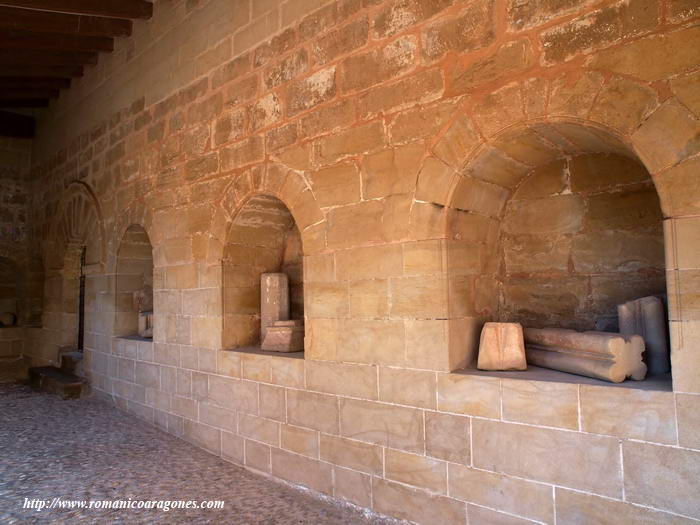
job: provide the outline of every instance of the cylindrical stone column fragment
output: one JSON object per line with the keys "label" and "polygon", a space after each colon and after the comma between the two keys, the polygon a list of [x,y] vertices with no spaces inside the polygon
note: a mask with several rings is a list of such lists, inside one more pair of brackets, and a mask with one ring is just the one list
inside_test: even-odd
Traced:
{"label": "cylindrical stone column fragment", "polygon": [[647,368],[642,359],[644,348],[644,340],[639,335],[625,335],[596,331],[582,332],[565,329],[540,329],[526,328],[524,332],[527,362],[534,365],[618,383],[628,378],[641,381],[646,375]]}
{"label": "cylindrical stone column fragment", "polygon": [[649,296],[618,305],[619,330],[621,334],[629,335],[636,334],[641,336],[645,342],[645,351],[644,358],[650,374],[660,374],[670,372],[670,365],[669,352],[663,303],[658,297]]}
{"label": "cylindrical stone column fragment", "polygon": [[289,299],[289,289],[288,276],[284,273],[263,273],[261,276],[261,342],[264,341],[267,334],[267,329],[273,325],[277,321],[289,319],[290,312]]}

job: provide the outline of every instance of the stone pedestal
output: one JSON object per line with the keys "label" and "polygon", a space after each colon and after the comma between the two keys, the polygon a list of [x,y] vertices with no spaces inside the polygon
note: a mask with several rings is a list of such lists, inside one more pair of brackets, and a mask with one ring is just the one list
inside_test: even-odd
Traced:
{"label": "stone pedestal", "polygon": [[522,326],[518,323],[503,323],[489,322],[484,325],[481,334],[477,367],[482,370],[526,370],[527,366]]}
{"label": "stone pedestal", "polygon": [[289,320],[287,321],[276,321],[273,325],[268,327],[266,335],[261,344],[261,349],[264,350],[282,352],[295,352],[304,350],[304,325],[302,320]]}
{"label": "stone pedestal", "polygon": [[144,312],[139,312],[138,317],[138,336],[145,338],[153,338],[153,311],[146,311]]}
{"label": "stone pedestal", "polygon": [[621,382],[628,378],[641,381],[646,375],[647,368],[641,358],[645,348],[643,337],[636,335],[625,335],[603,332],[581,332],[565,329],[541,329],[525,328],[524,333],[527,360],[529,364],[614,382]]}
{"label": "stone pedestal", "polygon": [[267,334],[268,328],[274,325],[277,321],[289,319],[290,312],[289,299],[289,286],[287,274],[281,273],[263,273],[261,276],[261,341],[265,340]]}
{"label": "stone pedestal", "polygon": [[657,297],[649,296],[618,305],[619,330],[622,335],[640,335],[644,340],[646,349],[644,357],[650,374],[662,374],[670,371],[669,347],[667,338],[666,323],[663,302]]}

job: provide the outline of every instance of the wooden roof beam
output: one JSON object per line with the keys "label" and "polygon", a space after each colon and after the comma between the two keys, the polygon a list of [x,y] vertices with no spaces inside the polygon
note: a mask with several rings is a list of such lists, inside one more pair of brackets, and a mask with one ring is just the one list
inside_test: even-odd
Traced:
{"label": "wooden roof beam", "polygon": [[34,137],[35,126],[35,122],[33,117],[5,111],[0,111],[0,136],[14,137],[19,138],[30,138]]}
{"label": "wooden roof beam", "polygon": [[0,0],[0,5],[10,7],[17,7],[66,13],[132,19],[146,19],[151,18],[153,10],[153,3],[143,0],[24,0]]}
{"label": "wooden roof beam", "polygon": [[60,89],[65,89],[70,87],[70,78],[39,77],[0,77],[0,90],[7,88],[37,88]]}
{"label": "wooden roof beam", "polygon": [[48,107],[49,103],[48,99],[4,99],[0,98],[0,108],[27,108]]}
{"label": "wooden roof beam", "polygon": [[4,76],[21,77],[48,77],[71,78],[83,76],[83,68],[79,66],[36,65],[25,64],[23,65],[3,65],[1,71]]}
{"label": "wooden roof beam", "polygon": [[111,52],[114,48],[113,38],[105,37],[79,35],[71,34],[49,33],[8,29],[0,29],[0,49],[39,49],[73,51],[100,51]]}
{"label": "wooden roof beam", "polygon": [[97,64],[98,54],[93,52],[52,50],[10,50],[0,49],[0,65],[22,65],[26,64],[37,65],[78,66],[87,64],[92,65]]}
{"label": "wooden roof beam", "polygon": [[108,37],[127,36],[131,34],[132,24],[131,20],[80,15],[58,13],[28,9],[0,6],[0,28],[30,31]]}

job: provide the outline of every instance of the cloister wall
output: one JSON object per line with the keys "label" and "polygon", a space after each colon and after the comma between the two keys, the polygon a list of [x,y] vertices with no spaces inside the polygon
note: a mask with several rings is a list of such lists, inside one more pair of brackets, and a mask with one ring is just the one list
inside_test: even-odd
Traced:
{"label": "cloister wall", "polygon": [[[54,361],[60,341],[61,296],[67,284],[61,266],[71,245],[88,244],[94,257],[89,268],[86,355],[92,388],[122,408],[235,463],[383,513],[425,523],[566,523],[604,521],[689,523],[700,518],[700,183],[700,60],[700,9],[694,0],[645,0],[525,3],[515,0],[238,0],[158,0],[151,20],[135,24],[135,31],[47,111],[34,146],[32,242],[43,250],[53,331],[47,327],[32,355],[37,362]],[[481,323],[494,317],[494,250],[505,205],[521,179],[478,164],[491,146],[534,166],[541,150],[613,152],[639,159],[653,179],[663,213],[673,361],[673,392],[657,381],[642,388],[613,387],[564,375],[553,381],[458,372],[473,361]],[[306,348],[303,358],[238,352],[223,347],[222,262],[230,226],[252,196],[274,196],[289,208],[302,238]],[[155,340],[136,342],[114,337],[117,251],[126,229],[142,225],[154,247]]]}

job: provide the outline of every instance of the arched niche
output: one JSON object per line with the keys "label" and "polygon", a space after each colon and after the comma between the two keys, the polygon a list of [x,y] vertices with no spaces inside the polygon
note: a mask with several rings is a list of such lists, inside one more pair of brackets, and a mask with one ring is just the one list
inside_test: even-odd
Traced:
{"label": "arched niche", "polygon": [[[99,202],[90,188],[82,182],[73,182],[67,188],[59,204],[50,228],[44,251],[46,274],[44,286],[44,306],[41,323],[47,332],[46,341],[49,346],[44,357],[52,361],[58,357],[52,354],[61,346],[81,347],[87,340],[91,341],[100,328],[100,313],[97,308],[96,291],[100,286],[105,258],[105,252],[103,222]],[[81,322],[81,309],[83,313]]]}
{"label": "arched niche", "polygon": [[114,336],[137,336],[141,335],[152,339],[152,328],[150,333],[143,332],[139,335],[139,316],[143,317],[149,312],[153,312],[153,277],[154,271],[153,250],[149,235],[141,225],[130,225],[123,234],[117,253],[115,287],[115,311]]}
{"label": "arched niche", "polygon": [[[559,122],[534,122],[509,129],[482,146],[465,166],[452,192],[448,217],[448,258],[451,319],[514,321],[529,327],[564,327],[582,330],[617,330],[616,306],[622,302],[649,295],[665,295],[665,278],[663,216],[655,186],[648,172],[630,148],[610,131],[581,122],[563,121]],[[471,340],[466,364],[475,360],[479,340]]]}
{"label": "arched niche", "polygon": [[223,349],[259,346],[260,342],[261,291],[260,286],[261,273],[284,272],[289,279],[290,319],[300,320],[304,317],[303,266],[301,235],[293,216],[285,204],[278,198],[266,195],[256,195],[246,201],[235,216],[227,233],[223,256]]}

